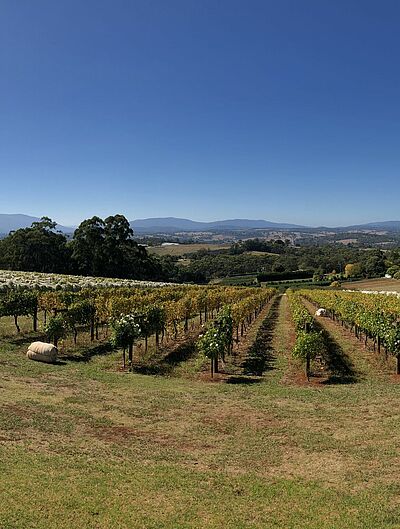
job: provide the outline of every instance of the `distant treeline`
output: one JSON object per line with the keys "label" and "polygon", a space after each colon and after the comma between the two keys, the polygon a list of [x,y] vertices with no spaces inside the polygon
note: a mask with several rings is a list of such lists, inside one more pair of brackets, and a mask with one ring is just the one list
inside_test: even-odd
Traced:
{"label": "distant treeline", "polygon": [[278,272],[265,273],[256,275],[259,282],[282,281],[300,279],[305,279],[312,278],[314,274],[314,270],[306,270],[302,271]]}
{"label": "distant treeline", "polygon": [[120,214],[103,219],[96,217],[84,220],[70,238],[56,230],[56,223],[44,216],[40,222],[34,222],[31,227],[16,230],[0,241],[0,269],[73,274],[108,277],[182,282],[205,283],[211,279],[250,274],[258,276],[261,281],[293,280],[328,274],[345,274],[346,264],[356,263],[357,274],[361,277],[374,277],[384,275],[389,266],[400,265],[400,249],[395,249],[385,252],[378,249],[349,248],[342,245],[308,246],[295,247],[287,240],[266,241],[255,239],[234,244],[228,249],[215,251],[201,250],[187,256],[184,263],[176,256],[160,256],[150,255],[144,246],[135,241],[133,232],[127,219]]}
{"label": "distant treeline", "polygon": [[[134,240],[133,232],[127,219],[120,214],[102,219],[96,216],[83,221],[75,231],[72,238],[68,239],[64,233],[56,230],[56,223],[44,216],[39,222],[35,222],[29,227],[16,230],[0,241],[0,268],[13,270],[85,275],[90,276],[173,281],[197,281],[197,276],[179,267],[171,260],[163,260],[148,254],[145,248]],[[200,277],[200,281],[205,279]]]}

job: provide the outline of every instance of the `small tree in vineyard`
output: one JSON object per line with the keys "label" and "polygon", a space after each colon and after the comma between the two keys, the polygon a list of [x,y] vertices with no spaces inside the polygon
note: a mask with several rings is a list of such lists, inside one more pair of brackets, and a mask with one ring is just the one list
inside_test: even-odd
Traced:
{"label": "small tree in vineyard", "polygon": [[68,325],[67,320],[66,322],[65,318],[61,315],[50,317],[45,327],[45,332],[48,339],[51,343],[52,342],[57,348],[59,339],[65,337]]}
{"label": "small tree in vineyard", "polygon": [[297,336],[295,346],[292,353],[295,358],[299,358],[305,361],[305,371],[308,381],[310,374],[310,366],[311,360],[315,359],[319,354],[323,353],[325,348],[325,344],[323,336],[321,332],[308,332],[300,331]]}
{"label": "small tree in vineyard", "polygon": [[125,368],[126,363],[125,354],[128,349],[128,363],[131,368],[133,360],[133,349],[135,341],[140,337],[141,333],[140,325],[136,322],[137,316],[134,314],[128,314],[112,322],[111,327],[112,329],[111,342],[114,347],[121,348],[123,349],[123,364]]}

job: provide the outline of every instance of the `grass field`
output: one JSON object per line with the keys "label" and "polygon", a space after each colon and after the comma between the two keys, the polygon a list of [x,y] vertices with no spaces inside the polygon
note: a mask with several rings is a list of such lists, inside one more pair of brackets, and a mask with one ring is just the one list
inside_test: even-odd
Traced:
{"label": "grass field", "polygon": [[229,244],[217,244],[197,243],[192,244],[188,244],[161,246],[147,247],[148,253],[162,256],[167,255],[180,256],[196,252],[200,250],[207,250],[214,251],[224,249],[229,249],[231,245]]}
{"label": "grass field", "polygon": [[246,274],[242,275],[220,278],[211,280],[209,284],[217,284],[226,286],[247,285],[252,285],[257,284],[257,274]]}
{"label": "grass field", "polygon": [[383,291],[387,291],[400,292],[400,280],[392,279],[387,279],[383,278],[381,279],[372,279],[357,281],[347,282],[343,285],[347,289],[364,290]]}
{"label": "grass field", "polygon": [[323,321],[339,353],[345,356],[354,374],[353,383],[332,383],[318,376],[309,385],[304,379],[301,368],[289,357],[295,335],[286,300],[283,295],[269,315],[271,332],[262,346],[268,349],[269,363],[263,378],[237,379],[239,383],[211,382],[196,378],[149,376],[119,372],[120,355],[116,353],[72,358],[55,366],[28,361],[25,356],[27,344],[34,337],[27,335],[17,337],[8,326],[0,347],[0,529],[270,529],[390,529],[400,528],[400,451],[399,408],[400,386],[392,375],[393,366],[379,363],[373,353],[366,350],[342,328],[329,321]]}

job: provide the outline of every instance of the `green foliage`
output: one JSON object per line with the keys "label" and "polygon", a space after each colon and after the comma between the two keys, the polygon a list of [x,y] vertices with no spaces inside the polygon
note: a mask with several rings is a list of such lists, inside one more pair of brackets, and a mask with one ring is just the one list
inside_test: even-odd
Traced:
{"label": "green foliage", "polygon": [[37,296],[35,292],[26,290],[12,289],[3,294],[0,299],[0,316],[20,316],[33,315],[37,309],[38,305]]}
{"label": "green foliage", "polygon": [[165,325],[165,311],[162,306],[153,305],[146,306],[144,311],[141,312],[140,316],[138,316],[137,320],[139,323],[141,330],[141,334],[148,337],[155,333],[160,333]]}
{"label": "green foliage", "polygon": [[61,314],[56,316],[50,317],[44,329],[49,341],[52,341],[57,347],[58,340],[62,338],[66,335],[68,324],[64,317]]}
{"label": "green foliage", "polygon": [[400,272],[400,266],[396,265],[394,265],[388,268],[386,273],[392,276],[395,276],[396,273]]}
{"label": "green foliage", "polygon": [[388,352],[397,355],[400,351],[400,325],[399,318],[400,302],[396,295],[391,296],[376,294],[366,294],[359,292],[333,291],[320,290],[303,291],[302,295],[311,301],[326,308],[333,315],[352,327],[357,327],[358,330],[363,332],[368,336],[379,340],[386,348]]}
{"label": "green foliage", "polygon": [[225,354],[230,353],[233,340],[233,320],[230,307],[226,305],[220,311],[215,321],[211,323],[206,331],[199,339],[197,345],[198,349],[203,355],[212,360],[211,365],[211,372],[213,375],[213,366],[217,367],[219,358],[225,360]]}
{"label": "green foliage", "polygon": [[300,331],[297,335],[295,344],[294,348],[292,352],[293,357],[302,359],[304,360],[308,358],[313,359],[324,351],[325,347],[324,339],[322,332],[318,331],[314,331],[308,333],[304,331]]}
{"label": "green foliage", "polygon": [[223,345],[224,348],[223,353],[225,352],[229,353],[232,345],[233,337],[233,320],[230,306],[226,305],[219,312],[215,322],[215,327],[217,331],[219,339]]}
{"label": "green foliage", "polygon": [[299,295],[291,290],[288,290],[287,294],[292,315],[296,330],[296,332],[305,330],[309,331],[313,329],[314,323],[314,318],[304,306]]}
{"label": "green foliage", "polygon": [[213,323],[205,332],[199,339],[197,343],[198,350],[206,357],[212,359],[217,359],[223,354],[225,347],[225,342],[223,337],[219,335],[218,330]]}
{"label": "green foliage", "polygon": [[114,347],[126,349],[132,346],[136,340],[140,337],[141,333],[141,329],[139,324],[137,322],[137,315],[133,314],[128,314],[113,321],[111,325],[112,333],[111,338],[111,342]]}
{"label": "green foliage", "polygon": [[146,249],[133,240],[133,232],[127,219],[123,215],[108,216],[105,220],[96,216],[90,219],[84,220],[76,230],[71,244],[72,252],[72,260],[77,270],[86,275],[110,277],[143,278],[154,275],[156,271],[152,269],[153,261],[147,254]]}
{"label": "green foliage", "polygon": [[68,271],[69,261],[69,252],[65,235],[60,232],[55,231],[56,224],[47,217],[42,217],[41,222],[34,222],[30,228],[22,228],[10,233],[7,237],[0,241],[0,264],[3,268],[12,270],[63,273]]}

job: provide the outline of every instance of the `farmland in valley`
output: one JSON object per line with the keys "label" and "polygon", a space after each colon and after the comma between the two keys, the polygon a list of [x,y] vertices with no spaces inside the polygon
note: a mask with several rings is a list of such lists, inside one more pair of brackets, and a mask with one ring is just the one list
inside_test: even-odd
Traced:
{"label": "farmland in valley", "polygon": [[[272,289],[213,286],[118,284],[118,280],[90,280],[32,275],[5,276],[0,296],[0,449],[1,483],[0,528],[79,528],[229,529],[277,527],[294,528],[394,528],[400,525],[397,503],[400,460],[397,404],[400,393],[395,359],[400,353],[399,328],[400,300],[395,296],[381,296],[330,290],[305,290],[280,294]],[[45,339],[52,319],[64,324],[62,335],[58,336],[59,360],[57,364],[34,363],[24,356],[31,341]],[[132,328],[130,316],[140,327],[132,339],[132,351],[117,331]],[[328,317],[314,318],[315,308],[325,306]],[[18,333],[14,319],[17,306],[26,307],[17,314]]]}
{"label": "farmland in valley", "polygon": [[230,248],[230,244],[220,244],[198,243],[191,244],[176,244],[156,246],[151,246],[147,247],[148,253],[161,256],[169,255],[174,256],[181,256],[200,251],[201,250],[213,251],[222,250],[227,250]]}
{"label": "farmland in valley", "polygon": [[400,280],[394,279],[389,279],[383,278],[381,279],[370,279],[350,282],[346,283],[345,287],[349,289],[360,290],[383,291],[387,291],[400,292]]}

